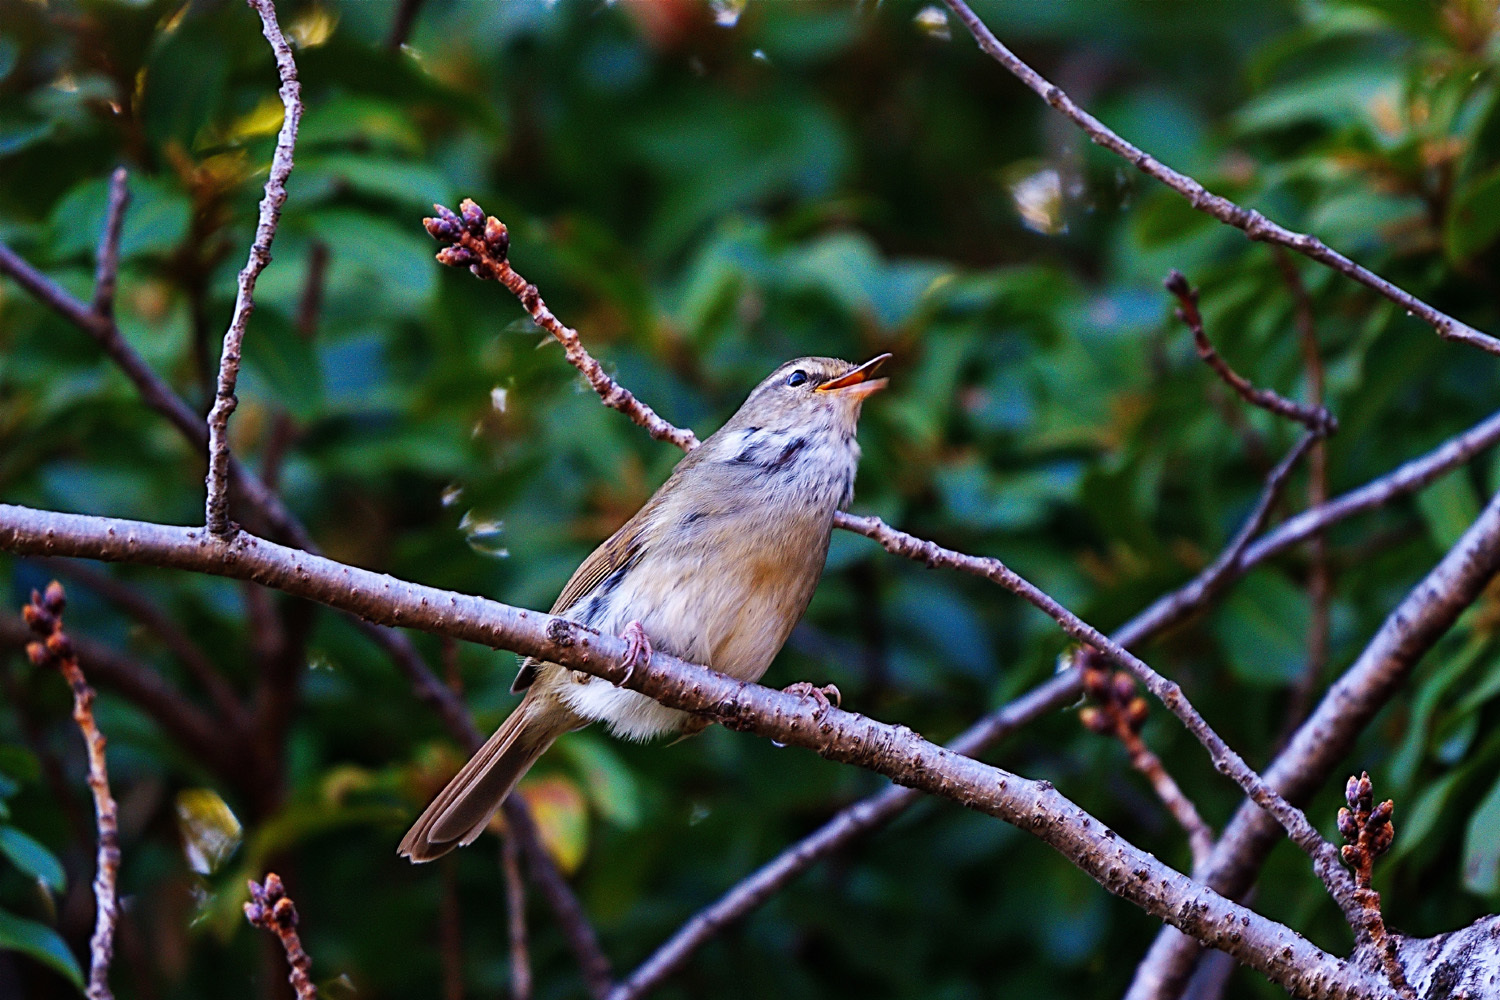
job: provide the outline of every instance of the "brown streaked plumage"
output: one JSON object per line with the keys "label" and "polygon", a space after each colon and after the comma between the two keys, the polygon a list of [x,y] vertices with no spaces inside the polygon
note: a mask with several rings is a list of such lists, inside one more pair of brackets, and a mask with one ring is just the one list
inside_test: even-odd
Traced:
{"label": "brown streaked plumage", "polygon": [[[872,375],[890,355],[882,355],[860,366],[832,358],[803,358],[785,363],[763,381],[724,426],[683,459],[647,503],[578,567],[552,608],[552,613],[607,631],[646,637],[652,647],[748,681],[761,677],[809,603],[826,558],[834,512],[850,504],[859,451],[854,432],[863,400],[886,384]],[[639,694],[585,674],[528,658],[523,663],[511,690],[527,692],[520,705],[426,809],[399,845],[399,853],[415,862],[429,861],[476,839],[515,784],[559,735],[601,720],[617,735],[633,739],[700,730],[705,723]]]}

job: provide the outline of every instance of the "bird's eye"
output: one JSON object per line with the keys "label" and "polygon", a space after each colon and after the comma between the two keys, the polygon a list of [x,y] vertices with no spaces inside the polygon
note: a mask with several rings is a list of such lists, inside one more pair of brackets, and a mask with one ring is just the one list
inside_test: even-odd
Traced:
{"label": "bird's eye", "polygon": [[789,386],[794,387],[802,385],[808,381],[808,375],[800,369],[795,371],[788,376],[786,384]]}

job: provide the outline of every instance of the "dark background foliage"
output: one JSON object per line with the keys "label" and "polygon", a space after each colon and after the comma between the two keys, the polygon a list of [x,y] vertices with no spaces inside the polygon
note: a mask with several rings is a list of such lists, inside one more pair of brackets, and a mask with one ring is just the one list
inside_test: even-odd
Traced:
{"label": "dark background foliage", "polygon": [[[1086,141],[951,28],[912,2],[426,2],[406,48],[387,46],[393,2],[282,3],[307,107],[285,214],[250,328],[233,444],[255,466],[286,442],[281,492],[331,556],[421,581],[545,609],[577,562],[645,499],[679,456],[600,404],[502,289],[435,265],[421,215],[469,195],[512,227],[514,262],[622,381],[672,420],[710,432],[778,362],[799,354],[894,355],[891,390],[866,408],[857,508],[964,551],[997,554],[1107,630],[1203,566],[1231,535],[1295,430],[1230,398],[1199,362],[1159,283],[1173,266],[1201,286],[1208,330],[1232,364],[1287,395],[1307,392],[1290,295],[1269,250],[1201,215]],[[292,661],[298,701],[286,731],[236,742],[228,771],[185,751],[146,714],[106,689],[99,711],[122,812],[128,909],[114,981],[120,997],[268,996],[283,973],[238,912],[246,878],[274,865],[296,895],[315,974],[336,997],[436,995],[442,899],[457,902],[468,996],[497,995],[507,984],[503,897],[494,837],[440,865],[412,868],[393,854],[399,834],[461,754],[380,653],[343,619],[221,580],[122,568],[110,574],[159,603],[247,698],[274,655]],[[1323,239],[1468,322],[1494,332],[1500,168],[1495,5],[1481,2],[1030,2],[977,4],[998,34],[1122,134],[1224,193]],[[280,117],[274,67],[253,13],[234,1],[0,0],[0,238],[85,299],[110,169],[131,168],[119,310],[129,342],[202,411]],[[1117,993],[1158,926],[1017,830],[941,803],[929,803],[807,876],[701,953],[661,996],[967,996]],[[716,729],[674,747],[623,745],[591,731],[566,739],[537,769],[526,791],[621,970],[760,862],[881,782],[815,757]],[[1054,625],[993,585],[887,556],[866,540],[840,533],[814,604],[767,680],[837,682],[849,706],[940,739],[1047,676],[1066,644]],[[1500,904],[1500,665],[1492,598],[1465,616],[1351,756],[1397,804],[1398,847],[1376,876],[1391,924],[1413,934],[1447,931]],[[187,523],[201,519],[203,459],[148,409],[95,345],[12,284],[0,283],[0,498],[49,508]],[[1494,359],[1452,344],[1346,280],[1303,261],[1340,432],[1328,449],[1335,494],[1382,473],[1489,413],[1500,384]],[[7,652],[0,746],[0,938],[53,926],[76,953],[91,921],[89,817],[63,683]],[[1143,651],[1255,765],[1272,753],[1308,653],[1307,554],[1296,552],[1252,573],[1209,613]],[[1498,475],[1488,460],[1335,531],[1330,677],[1350,661],[1392,605],[1465,527]],[[998,759],[1058,786],[1136,843],[1186,867],[1185,843],[1114,744],[1085,732],[1070,711],[1032,725]],[[1299,852],[1283,846],[1262,880],[1255,907],[1342,951],[1349,937]],[[201,704],[204,694],[162,643],[84,585],[72,584],[71,629],[150,664]],[[418,638],[488,726],[508,711],[512,657]],[[1239,800],[1171,719],[1153,718],[1145,735],[1216,827]],[[538,997],[579,996],[578,975],[544,907],[529,907]],[[66,980],[15,951],[0,957],[0,977],[36,996],[68,996]],[[8,606],[53,570],[0,556]],[[1329,831],[1339,796],[1330,788],[1309,811]],[[1238,973],[1231,994],[1275,995],[1256,975]],[[28,948],[62,966],[60,938],[40,936]],[[305,308],[322,254],[321,309]],[[228,856],[192,861],[223,836]]]}

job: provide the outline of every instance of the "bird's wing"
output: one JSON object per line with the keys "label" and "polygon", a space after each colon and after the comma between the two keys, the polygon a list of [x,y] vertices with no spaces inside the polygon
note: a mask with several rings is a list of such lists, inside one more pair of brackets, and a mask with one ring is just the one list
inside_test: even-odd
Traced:
{"label": "bird's wing", "polygon": [[[576,570],[551,608],[551,614],[563,614],[584,600],[599,583],[631,561],[639,551],[642,532],[656,503],[654,498],[649,502],[618,530],[590,554]],[[528,688],[535,679],[541,661],[528,657],[523,661],[511,688],[511,693],[518,693]]]}

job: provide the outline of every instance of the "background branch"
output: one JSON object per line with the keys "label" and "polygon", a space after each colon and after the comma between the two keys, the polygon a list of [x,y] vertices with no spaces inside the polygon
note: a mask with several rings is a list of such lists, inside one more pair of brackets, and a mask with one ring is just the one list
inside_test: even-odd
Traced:
{"label": "background branch", "polygon": [[1074,122],[1095,143],[1117,154],[1140,170],[1183,196],[1194,208],[1245,232],[1249,238],[1285,247],[1317,261],[1384,296],[1411,315],[1416,315],[1431,325],[1442,338],[1475,346],[1492,354],[1500,354],[1500,341],[1446,314],[1334,250],[1312,235],[1293,232],[1254,211],[1208,191],[1196,179],[1169,168],[1150,154],[1129,143],[1075,103],[1064,91],[1047,80],[1003,45],[964,0],[943,0],[974,38],[983,52],[999,63],[1046,102]]}

